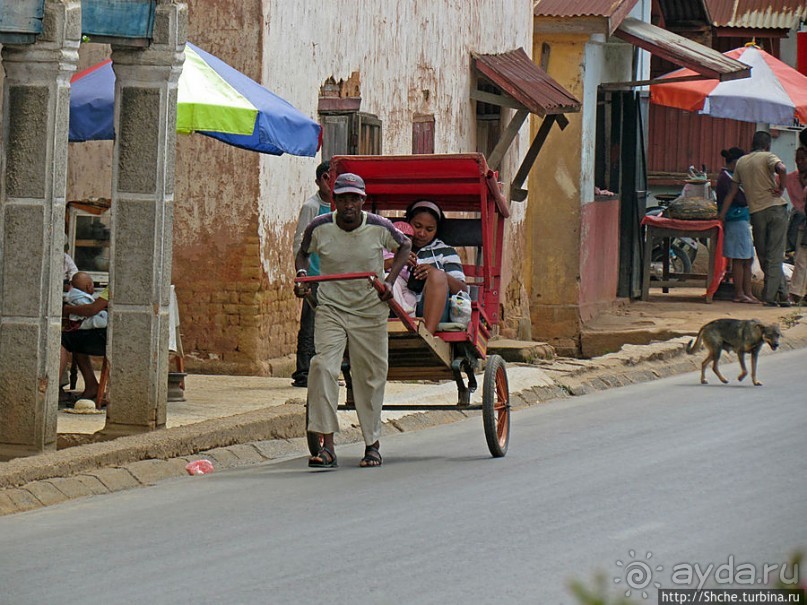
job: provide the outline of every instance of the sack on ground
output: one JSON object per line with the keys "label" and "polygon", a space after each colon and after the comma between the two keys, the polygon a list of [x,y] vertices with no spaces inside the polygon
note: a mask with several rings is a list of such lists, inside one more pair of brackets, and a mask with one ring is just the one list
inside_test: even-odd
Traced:
{"label": "sack on ground", "polygon": [[471,318],[471,299],[469,294],[464,291],[460,291],[450,297],[449,306],[450,322],[461,324],[467,326]]}
{"label": "sack on ground", "polygon": [[712,220],[718,218],[717,205],[713,200],[701,197],[680,197],[670,203],[667,210],[670,218],[682,220]]}

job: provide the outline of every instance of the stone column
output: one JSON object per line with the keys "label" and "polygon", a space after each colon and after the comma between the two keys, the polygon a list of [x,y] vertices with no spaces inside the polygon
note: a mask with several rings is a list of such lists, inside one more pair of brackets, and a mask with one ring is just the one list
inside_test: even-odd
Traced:
{"label": "stone column", "polygon": [[81,26],[81,8],[79,0],[46,0],[43,32],[36,43],[28,45],[4,45],[2,51],[2,64],[5,70],[3,114],[3,143],[0,154],[0,460],[39,453],[56,448],[58,373],[60,344],[69,104],[69,80],[77,65]]}
{"label": "stone column", "polygon": [[171,277],[174,175],[176,124],[177,83],[184,57],[183,52],[187,34],[187,8],[184,3],[162,0],[157,4],[152,43],[144,50],[112,45],[112,58],[116,79],[115,122],[116,138],[113,157],[111,262],[110,267],[110,316],[107,351],[111,365],[109,406],[103,435],[108,437],[149,431],[166,426],[169,323],[169,300]]}

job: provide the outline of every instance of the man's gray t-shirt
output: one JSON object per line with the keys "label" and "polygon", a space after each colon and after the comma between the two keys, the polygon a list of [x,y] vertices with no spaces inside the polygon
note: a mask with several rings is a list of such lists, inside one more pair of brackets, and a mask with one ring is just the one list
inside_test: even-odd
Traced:
{"label": "man's gray t-shirt", "polygon": [[[383,250],[397,250],[405,240],[405,236],[395,228],[389,220],[374,214],[363,212],[361,225],[352,231],[345,231],[336,224],[336,212],[317,216],[306,229],[300,248],[305,254],[318,253],[320,260],[320,275],[371,272],[383,279],[384,273]],[[319,304],[331,306],[344,312],[363,317],[386,317],[389,313],[388,305],[379,299],[377,292],[366,279],[346,281],[326,281],[320,283],[317,295]]]}

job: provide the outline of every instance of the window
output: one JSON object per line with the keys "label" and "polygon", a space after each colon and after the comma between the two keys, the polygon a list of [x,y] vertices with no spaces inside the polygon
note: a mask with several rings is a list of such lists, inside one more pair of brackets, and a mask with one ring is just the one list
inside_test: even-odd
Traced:
{"label": "window", "polygon": [[415,115],[413,120],[412,137],[412,154],[434,154],[434,148],[435,124],[433,115]]}
{"label": "window", "polygon": [[322,161],[328,160],[335,155],[382,155],[382,122],[377,116],[370,114],[356,111],[352,112],[328,113],[320,112],[320,120],[323,130]]}
{"label": "window", "polygon": [[595,152],[595,186],[603,190],[608,190],[616,193],[620,192],[620,149],[621,137],[620,126],[622,122],[621,97],[615,93],[599,91],[598,95]]}
{"label": "window", "polygon": [[353,127],[349,137],[349,141],[356,141],[353,147],[352,154],[363,155],[381,155],[382,151],[381,130],[381,120],[376,116],[369,114],[359,112],[351,116]]}

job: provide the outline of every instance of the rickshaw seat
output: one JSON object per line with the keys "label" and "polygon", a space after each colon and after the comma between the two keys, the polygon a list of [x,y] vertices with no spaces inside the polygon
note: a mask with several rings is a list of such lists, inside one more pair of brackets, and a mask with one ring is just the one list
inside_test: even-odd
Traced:
{"label": "rickshaw seat", "polygon": [[453,322],[442,322],[437,325],[436,332],[463,332],[468,328],[465,324]]}
{"label": "rickshaw seat", "polygon": [[446,244],[455,247],[478,247],[482,246],[482,228],[481,219],[477,218],[447,218],[442,221],[438,235]]}
{"label": "rickshaw seat", "polygon": [[476,256],[474,265],[463,265],[467,277],[473,280],[472,275],[476,275],[474,270],[481,266],[482,262],[482,247],[483,243],[482,232],[482,221],[478,218],[450,218],[442,221],[438,235],[439,238],[449,245],[456,248],[466,247],[471,248],[476,248]]}

